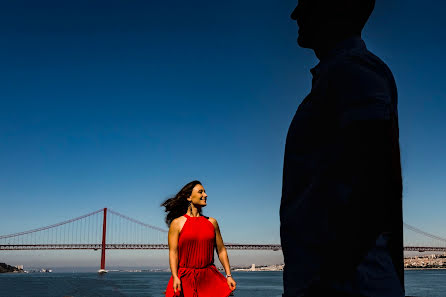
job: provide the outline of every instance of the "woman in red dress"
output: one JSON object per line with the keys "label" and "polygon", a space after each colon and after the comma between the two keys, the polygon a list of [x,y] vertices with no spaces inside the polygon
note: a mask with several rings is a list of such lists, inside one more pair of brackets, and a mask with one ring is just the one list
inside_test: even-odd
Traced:
{"label": "woman in red dress", "polygon": [[[217,221],[213,218],[202,215],[202,208],[206,206],[207,195],[200,181],[192,181],[184,186],[174,197],[166,200],[162,205],[167,213],[166,222],[169,226],[168,240],[169,248],[169,262],[172,275],[165,290],[166,297],[180,296],[189,297],[228,297],[236,287],[236,283],[231,275],[229,260],[222,238]],[[226,274],[226,278],[218,271],[214,264],[214,250],[215,246],[220,261],[224,268]]]}

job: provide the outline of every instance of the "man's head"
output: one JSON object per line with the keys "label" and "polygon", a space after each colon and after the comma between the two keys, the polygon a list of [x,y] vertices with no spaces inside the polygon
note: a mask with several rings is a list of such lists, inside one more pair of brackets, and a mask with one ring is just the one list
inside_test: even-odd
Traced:
{"label": "man's head", "polygon": [[297,21],[299,28],[298,44],[302,47],[315,49],[328,41],[341,37],[345,37],[353,35],[360,35],[363,28],[373,10],[375,4],[375,0],[299,0],[297,6],[291,14],[291,18]]}

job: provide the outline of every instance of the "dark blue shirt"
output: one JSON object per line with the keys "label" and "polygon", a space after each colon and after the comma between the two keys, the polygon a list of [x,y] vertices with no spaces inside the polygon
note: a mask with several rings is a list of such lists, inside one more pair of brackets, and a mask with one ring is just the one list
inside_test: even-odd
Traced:
{"label": "dark blue shirt", "polygon": [[313,76],[311,92],[300,105],[290,125],[286,142],[283,175],[283,186],[280,212],[281,228],[281,242],[285,261],[284,278],[284,296],[304,296],[318,286],[367,296],[404,296],[402,224],[402,187],[398,135],[397,92],[393,75],[387,66],[368,50],[360,37],[353,37],[342,42],[326,55],[315,68],[311,69]]}

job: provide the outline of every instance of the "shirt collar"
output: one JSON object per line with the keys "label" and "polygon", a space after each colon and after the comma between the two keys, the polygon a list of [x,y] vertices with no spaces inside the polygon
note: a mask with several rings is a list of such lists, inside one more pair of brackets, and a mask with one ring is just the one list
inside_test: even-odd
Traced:
{"label": "shirt collar", "polygon": [[360,36],[354,36],[344,40],[340,42],[324,56],[316,66],[310,70],[314,78],[318,77],[320,75],[321,69],[324,65],[328,64],[331,60],[340,55],[344,54],[345,52],[357,49],[366,49],[366,45]]}

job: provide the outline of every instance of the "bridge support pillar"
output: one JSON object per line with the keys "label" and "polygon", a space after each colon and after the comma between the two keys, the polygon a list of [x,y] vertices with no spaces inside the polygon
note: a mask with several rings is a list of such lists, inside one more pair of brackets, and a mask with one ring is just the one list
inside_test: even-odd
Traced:
{"label": "bridge support pillar", "polygon": [[104,271],[105,273],[105,256],[106,238],[106,224],[107,212],[107,208],[104,208],[103,213],[103,224],[102,239],[101,258],[101,266],[100,271]]}

